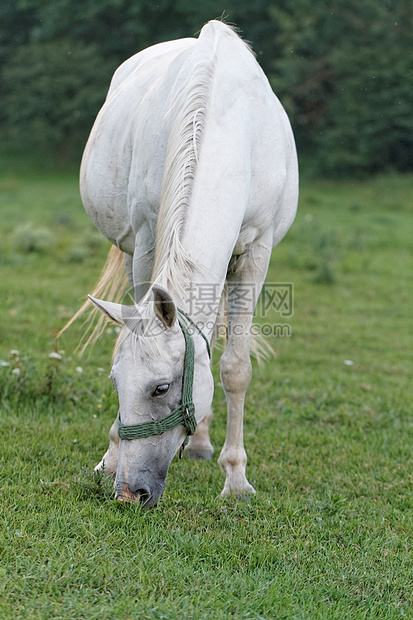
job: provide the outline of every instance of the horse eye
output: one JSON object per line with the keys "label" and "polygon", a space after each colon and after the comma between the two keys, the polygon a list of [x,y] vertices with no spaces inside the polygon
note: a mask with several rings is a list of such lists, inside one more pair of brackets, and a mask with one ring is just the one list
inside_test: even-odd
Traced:
{"label": "horse eye", "polygon": [[168,392],[170,385],[168,384],[162,384],[158,386],[157,386],[153,393],[153,396],[160,396],[165,394]]}

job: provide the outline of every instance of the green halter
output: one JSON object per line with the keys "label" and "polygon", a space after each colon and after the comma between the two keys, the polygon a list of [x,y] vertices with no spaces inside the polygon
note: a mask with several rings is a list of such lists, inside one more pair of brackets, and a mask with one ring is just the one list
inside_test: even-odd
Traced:
{"label": "green halter", "polygon": [[[193,435],[196,429],[195,408],[192,398],[195,356],[193,340],[189,331],[184,323],[179,320],[179,324],[184,336],[185,342],[185,352],[183,382],[181,404],[163,419],[143,423],[134,425],[124,425],[119,418],[118,429],[118,434],[121,439],[131,440],[155,435],[159,435],[180,425],[184,426],[187,432],[183,447],[187,444],[189,435]],[[210,352],[209,344],[204,334],[188,315],[178,309],[179,314],[189,321],[198,331],[204,339],[206,343],[209,356]]]}

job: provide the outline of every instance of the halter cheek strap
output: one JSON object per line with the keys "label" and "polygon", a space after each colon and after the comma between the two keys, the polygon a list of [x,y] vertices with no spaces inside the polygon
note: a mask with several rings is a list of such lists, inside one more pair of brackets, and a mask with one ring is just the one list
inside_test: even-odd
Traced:
{"label": "halter cheek strap", "polygon": [[[159,435],[178,426],[183,425],[188,432],[181,450],[180,455],[182,458],[183,448],[188,442],[188,436],[194,434],[197,425],[195,417],[195,407],[192,394],[193,390],[193,383],[195,355],[193,340],[186,325],[182,321],[178,321],[184,336],[185,342],[185,351],[182,395],[181,404],[163,419],[143,423],[134,425],[124,425],[121,421],[119,415],[118,434],[121,439],[132,440],[155,435]],[[178,309],[179,314],[187,319],[199,332],[205,340],[209,356],[210,356],[209,344],[204,334],[188,315]]]}

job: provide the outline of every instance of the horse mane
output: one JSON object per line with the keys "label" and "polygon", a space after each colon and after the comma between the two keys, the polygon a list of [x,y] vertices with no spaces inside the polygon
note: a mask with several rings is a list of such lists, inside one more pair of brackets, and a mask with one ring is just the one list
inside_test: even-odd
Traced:
{"label": "horse mane", "polygon": [[195,264],[183,248],[181,241],[187,214],[190,204],[192,189],[202,144],[202,138],[207,114],[214,71],[215,52],[209,40],[209,45],[200,49],[195,45],[181,69],[175,82],[175,92],[172,96],[168,114],[173,116],[170,135],[167,148],[160,207],[157,220],[154,266],[151,279],[165,288],[174,290],[181,298],[185,290],[185,283],[190,272],[195,268]]}
{"label": "horse mane", "polygon": [[193,184],[202,145],[202,138],[206,120],[216,60],[216,51],[220,37],[224,35],[235,38],[241,43],[254,55],[250,46],[240,37],[235,28],[220,21],[214,20],[204,26],[196,43],[190,50],[178,74],[172,89],[171,99],[167,115],[173,115],[173,119],[168,143],[161,196],[161,202],[157,220],[154,263],[151,281],[177,293],[182,300],[189,274],[197,266],[186,252],[181,243],[186,217],[190,204]]}

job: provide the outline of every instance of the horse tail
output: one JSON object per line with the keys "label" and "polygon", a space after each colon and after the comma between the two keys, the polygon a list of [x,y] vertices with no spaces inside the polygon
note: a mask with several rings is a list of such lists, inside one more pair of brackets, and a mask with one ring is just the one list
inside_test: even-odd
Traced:
{"label": "horse tail", "polygon": [[[117,247],[113,245],[110,249],[99,279],[91,294],[93,297],[102,298],[115,302],[120,302],[124,294],[127,287],[128,281],[125,274],[124,253]],[[57,333],[56,338],[58,338],[81,316],[88,310],[90,310],[88,319],[86,321],[87,327],[78,347],[79,352],[81,356],[88,347],[96,342],[104,330],[106,322],[105,316],[87,299],[61,330]]]}
{"label": "horse tail", "polygon": [[253,357],[257,360],[258,366],[261,366],[272,358],[275,357],[276,353],[273,348],[261,333],[254,333],[251,335],[250,346],[250,352]]}

